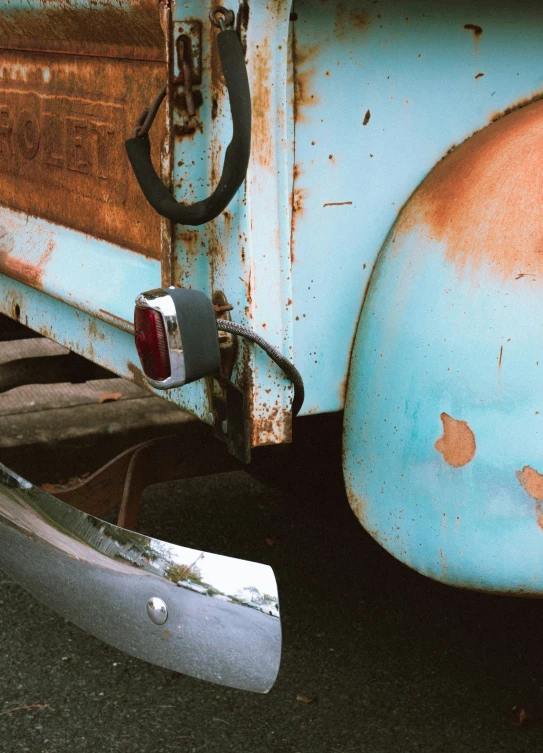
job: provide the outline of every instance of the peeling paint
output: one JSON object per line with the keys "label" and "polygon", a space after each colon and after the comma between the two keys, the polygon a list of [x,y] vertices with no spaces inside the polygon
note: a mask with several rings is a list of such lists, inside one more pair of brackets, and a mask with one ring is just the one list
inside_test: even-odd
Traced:
{"label": "peeling paint", "polygon": [[8,229],[4,223],[0,227],[0,273],[31,286],[40,289],[42,285],[43,276],[45,268],[55,249],[56,245],[55,241],[51,239],[47,242],[36,264],[16,255],[15,248],[15,239],[12,233]]}
{"label": "peeling paint", "polygon": [[520,483],[530,497],[535,500],[536,504],[537,523],[543,530],[543,475],[526,464],[521,471],[517,471],[517,477]]}
{"label": "peeling paint", "polygon": [[543,102],[537,101],[502,118],[478,132],[449,154],[434,168],[406,206],[397,223],[395,239],[417,226],[425,228],[429,237],[444,244],[446,257],[463,274],[474,273],[482,269],[491,270],[500,280],[515,278],[525,269],[543,273],[541,250],[543,243],[543,216],[540,210],[540,196],[538,188],[543,167],[543,153],[540,147],[543,122]]}
{"label": "peeling paint", "polygon": [[271,83],[272,74],[271,63],[272,58],[268,39],[264,39],[258,47],[253,64],[254,72],[252,79],[253,88],[252,92],[253,98],[253,125],[252,148],[253,159],[262,167],[269,169],[273,169],[274,150],[273,143],[268,130],[270,125],[269,116],[272,106]]}
{"label": "peeling paint", "polygon": [[476,441],[473,433],[466,421],[458,420],[453,418],[446,413],[442,413],[440,417],[443,425],[443,435],[435,444],[435,449],[442,454],[445,462],[454,467],[461,467],[467,465],[474,457],[476,450]]}
{"label": "peeling paint", "polygon": [[40,288],[42,284],[42,271],[40,267],[15,257],[10,256],[8,253],[0,251],[0,273],[36,288]]}

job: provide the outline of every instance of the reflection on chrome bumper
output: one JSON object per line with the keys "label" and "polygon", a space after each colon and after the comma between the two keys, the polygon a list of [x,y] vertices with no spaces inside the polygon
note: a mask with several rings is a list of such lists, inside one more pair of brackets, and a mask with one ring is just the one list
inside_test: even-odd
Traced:
{"label": "reflection on chrome bumper", "polygon": [[22,479],[0,464],[0,568],[40,600],[69,620],[100,639],[134,656],[175,671],[220,684],[258,692],[269,692],[278,674],[281,650],[281,629],[279,617],[277,587],[273,571],[267,566],[177,546],[118,527],[81,512]]}

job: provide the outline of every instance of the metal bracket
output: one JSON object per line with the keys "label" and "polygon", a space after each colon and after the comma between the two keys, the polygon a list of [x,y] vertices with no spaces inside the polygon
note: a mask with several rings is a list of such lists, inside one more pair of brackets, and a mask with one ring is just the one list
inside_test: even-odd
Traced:
{"label": "metal bracket", "polygon": [[202,82],[202,22],[193,19],[193,21],[174,22],[174,35],[176,52],[173,63],[173,86],[183,88],[183,98],[176,92],[173,99],[178,104],[184,99],[186,112],[191,119],[195,115],[202,102],[202,97],[199,91],[194,92],[194,87],[200,86]]}
{"label": "metal bracket", "polygon": [[174,62],[174,72],[175,80],[183,83],[184,79],[183,68],[183,63],[186,62],[190,65],[192,73],[192,83],[199,86],[202,82],[202,23],[196,19],[188,21],[174,22],[174,37],[176,48],[176,54]]}
{"label": "metal bracket", "polygon": [[190,448],[184,447],[175,435],[151,440],[130,448],[99,469],[83,482],[69,488],[55,489],[48,485],[47,490],[59,499],[81,511],[99,518],[114,508],[119,507],[118,527],[136,531],[137,513],[142,491],[148,486],[170,480],[189,478],[234,470],[238,467],[232,458],[221,452],[216,452],[210,444],[204,441]]}
{"label": "metal bracket", "polygon": [[225,399],[214,395],[213,400],[213,405],[215,416],[215,436],[227,444],[229,453],[243,464],[250,464],[251,458],[250,434],[246,416],[245,395],[244,391],[225,378],[219,380],[224,389]]}

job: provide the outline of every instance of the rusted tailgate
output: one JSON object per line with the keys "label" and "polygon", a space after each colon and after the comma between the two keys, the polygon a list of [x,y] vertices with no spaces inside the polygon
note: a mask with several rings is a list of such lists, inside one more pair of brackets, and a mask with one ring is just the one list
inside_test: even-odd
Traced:
{"label": "rusted tailgate", "polygon": [[[154,258],[160,257],[160,219],[147,204],[135,181],[131,180],[123,143],[131,130],[136,117],[162,86],[166,76],[166,41],[161,27],[158,2],[85,3],[50,2],[20,4],[3,0],[0,15],[0,202],[10,207],[101,238]],[[156,138],[154,158],[158,161],[161,139]]]}

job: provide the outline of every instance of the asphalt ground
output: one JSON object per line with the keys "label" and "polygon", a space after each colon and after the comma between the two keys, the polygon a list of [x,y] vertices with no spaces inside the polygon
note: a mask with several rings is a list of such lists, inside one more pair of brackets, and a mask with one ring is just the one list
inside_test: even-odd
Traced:
{"label": "asphalt ground", "polygon": [[[55,614],[0,574],[0,753],[155,753],[164,751],[218,753],[400,753],[444,751],[451,753],[543,752],[543,727],[539,721],[543,683],[542,642],[543,602],[463,592],[428,581],[392,559],[361,528],[350,511],[341,487],[337,450],[330,455],[325,444],[309,445],[311,463],[297,464],[281,458],[258,479],[243,471],[159,485],[145,492],[139,524],[142,532],[182,545],[266,563],[274,568],[279,582],[283,631],[283,659],[277,684],[269,695],[256,695],[213,685],[140,662],[94,639]],[[316,424],[310,425],[310,432],[324,434]],[[89,461],[87,448],[81,464]]]}

